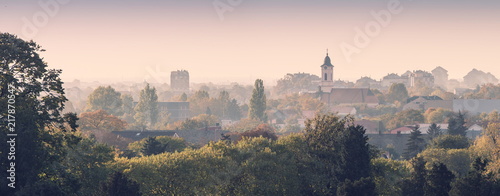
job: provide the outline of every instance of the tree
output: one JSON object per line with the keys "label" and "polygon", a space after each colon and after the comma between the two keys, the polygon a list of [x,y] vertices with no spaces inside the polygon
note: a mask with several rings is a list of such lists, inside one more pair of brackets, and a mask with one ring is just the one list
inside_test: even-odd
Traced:
{"label": "tree", "polygon": [[424,118],[421,111],[417,110],[409,109],[411,110],[405,110],[395,114],[396,115],[390,115],[390,117],[386,125],[386,128],[390,130],[391,129],[393,129],[412,124],[420,123],[424,122]]}
{"label": "tree", "polygon": [[[64,122],[61,113],[67,100],[64,94],[63,83],[60,78],[61,70],[50,69],[39,53],[45,51],[33,41],[26,42],[14,35],[6,33],[0,33],[0,104],[2,108],[0,115],[4,119],[15,119],[15,127],[14,132],[9,132],[9,128],[13,128],[12,124],[0,123],[0,141],[4,141],[0,145],[0,168],[10,168],[10,161],[7,156],[11,146],[6,142],[14,138],[6,135],[10,133],[23,133],[17,135],[15,148],[16,178],[15,185],[8,178],[9,172],[0,172],[0,195],[14,195],[16,191],[36,186],[41,187],[41,176],[53,162],[59,159],[59,151],[52,153],[52,149],[60,150],[57,141],[49,133],[53,126]],[[10,182],[16,189],[6,187]],[[53,185],[52,181],[46,181]]]}
{"label": "tree", "polygon": [[463,114],[459,111],[459,113],[455,115],[454,115],[449,119],[448,128],[448,133],[451,135],[457,135],[466,136],[466,132],[468,128],[467,128],[465,124],[466,124],[465,119],[465,115]]}
{"label": "tree", "polygon": [[114,116],[109,114],[104,110],[99,110],[91,112],[87,112],[80,114],[80,117],[78,122],[82,130],[93,131],[105,131],[109,132],[114,131],[120,131],[124,130],[127,125],[128,124],[124,121]]}
{"label": "tree", "polygon": [[[267,124],[260,124],[255,128],[251,130],[240,133],[240,135],[242,138],[245,137],[262,137],[273,140],[277,140],[277,138],[278,138],[274,132],[274,128]],[[236,140],[238,141],[242,139],[240,138],[240,139]]]}
{"label": "tree", "polygon": [[427,132],[429,136],[430,141],[431,140],[441,135],[441,129],[439,125],[438,127],[436,123],[432,123],[430,127],[429,127]]}
{"label": "tree", "polygon": [[408,92],[404,84],[400,83],[395,83],[391,85],[388,92],[386,96],[388,102],[393,103],[396,101],[398,101],[401,103],[406,103],[406,99],[408,98]]}
{"label": "tree", "polygon": [[[318,173],[316,175],[325,176],[327,187],[325,187],[330,194],[336,193],[338,187],[334,186],[336,184],[340,185],[341,182],[350,183],[346,180],[353,182],[369,177],[371,169],[370,164],[370,150],[367,142],[368,138],[364,135],[365,129],[359,125],[355,126],[352,118],[348,117],[341,119],[333,115],[317,115],[314,119],[306,121],[305,135],[305,139],[309,149],[309,153],[314,157],[323,165],[323,169],[313,171]],[[370,192],[364,194],[372,195]]]}
{"label": "tree", "polygon": [[469,140],[467,137],[459,135],[442,135],[435,138],[431,141],[431,147],[434,148],[453,149],[465,149],[469,147]]}
{"label": "tree", "polygon": [[140,92],[140,97],[139,101],[135,107],[136,114],[134,117],[139,126],[143,128],[153,126],[156,124],[158,117],[158,109],[157,107],[158,97],[156,93],[156,89],[155,88],[151,88],[149,84],[147,84],[145,88]]}
{"label": "tree", "polygon": [[121,93],[115,91],[115,89],[110,86],[105,87],[101,86],[100,86],[96,89],[88,96],[87,107],[86,111],[90,111],[103,110],[107,111],[110,114],[117,116],[123,115]]}
{"label": "tree", "polygon": [[164,148],[162,144],[158,141],[157,142],[156,137],[148,137],[146,141],[145,141],[141,151],[143,155],[147,156],[159,154],[164,152]]}
{"label": "tree", "polygon": [[251,100],[250,99],[249,114],[249,118],[259,120],[263,122],[267,122],[267,114],[265,113],[266,109],[266,95],[265,95],[263,82],[261,79],[257,79],[255,82],[254,88]]}
{"label": "tree", "polygon": [[442,163],[437,163],[439,164],[433,164],[426,177],[426,183],[424,187],[424,195],[429,196],[447,196],[451,188],[451,183],[455,177],[452,172],[448,170],[446,166]]}
{"label": "tree", "polygon": [[186,93],[183,93],[180,98],[180,101],[184,102],[187,101],[188,98]]}
{"label": "tree", "polygon": [[427,109],[424,114],[425,120],[428,123],[441,123],[445,122],[448,117],[454,113],[450,110],[448,110],[441,108],[436,108],[438,109],[432,108]]}
{"label": "tree", "polygon": [[133,99],[131,95],[127,95],[125,94],[121,96],[122,104],[122,110],[124,114],[133,115],[134,111]]}
{"label": "tree", "polygon": [[[186,141],[181,138],[176,138],[168,136],[158,136],[154,137],[150,137],[142,139],[142,140],[130,143],[127,148],[135,154],[141,154],[146,156],[154,154],[158,154],[166,152],[174,152],[178,151],[179,152],[184,150],[187,146]],[[148,151],[144,155],[144,150]]]}
{"label": "tree", "polygon": [[139,186],[136,182],[129,179],[123,173],[119,172],[114,172],[109,178],[106,182],[101,184],[101,194],[103,194],[107,196],[140,196],[141,194],[139,190]]}
{"label": "tree", "polygon": [[452,188],[449,193],[451,195],[474,195],[489,196],[498,195],[500,190],[494,179],[492,175],[486,173],[486,168],[489,162],[480,158],[476,158],[473,164],[471,169],[467,175],[459,178],[452,183]]}
{"label": "tree", "polygon": [[402,156],[406,159],[410,159],[414,157],[419,153],[424,150],[425,146],[425,141],[422,137],[422,135],[419,129],[419,125],[415,125],[412,129],[410,136],[406,145],[407,147],[404,152]]}
{"label": "tree", "polygon": [[227,109],[227,116],[232,120],[240,120],[242,117],[242,112],[240,107],[236,99],[232,99],[228,104]]}
{"label": "tree", "polygon": [[409,178],[404,179],[401,183],[401,187],[402,193],[401,195],[410,196],[420,196],[424,195],[424,187],[426,183],[426,179],[425,178],[427,174],[427,172],[425,168],[426,163],[424,159],[421,157],[414,157],[410,162],[412,166],[413,170],[411,173]]}

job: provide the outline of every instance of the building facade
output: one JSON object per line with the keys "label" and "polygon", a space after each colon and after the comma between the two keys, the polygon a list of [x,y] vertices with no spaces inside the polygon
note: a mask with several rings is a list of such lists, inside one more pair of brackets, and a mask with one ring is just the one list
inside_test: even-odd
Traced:
{"label": "building facade", "polygon": [[185,70],[179,70],[175,71],[172,71],[171,74],[170,78],[171,82],[171,90],[175,91],[184,92],[188,92],[189,90],[189,72]]}

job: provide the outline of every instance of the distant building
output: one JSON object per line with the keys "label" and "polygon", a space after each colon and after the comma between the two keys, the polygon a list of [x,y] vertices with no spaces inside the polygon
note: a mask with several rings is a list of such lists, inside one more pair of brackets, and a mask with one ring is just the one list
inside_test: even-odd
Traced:
{"label": "distant building", "polygon": [[[476,124],[466,126],[469,128],[466,131],[466,137],[470,138],[471,139],[475,139],[480,135],[483,130],[484,129],[480,126]],[[411,134],[412,128],[416,125],[408,125],[406,126],[400,127],[390,131],[391,134],[402,134],[406,135]],[[428,124],[420,123],[422,124],[418,124],[421,134],[428,134],[429,127],[433,124]],[[436,124],[440,129],[442,134],[448,134],[448,124],[442,123],[440,124]]]}
{"label": "distant building", "polygon": [[[321,93],[320,95],[320,100],[325,103],[329,106],[340,105],[365,104],[369,106],[375,106],[379,103],[378,99],[374,94],[369,88],[339,88],[335,86],[337,82],[334,82],[333,77],[333,70],[334,66],[332,65],[331,60],[327,51],[327,56],[325,57],[323,65],[321,65],[322,79],[319,88]],[[345,83],[346,85],[349,83]]]}
{"label": "distant building", "polygon": [[380,123],[382,122],[372,121],[363,119],[361,120],[355,120],[354,123],[355,125],[359,125],[364,127],[366,130],[365,134],[381,134],[382,125]]}
{"label": "distant building", "polygon": [[368,88],[334,88],[329,92],[323,92],[320,97],[321,101],[325,103],[330,106],[339,105],[348,105],[361,104],[365,104],[371,107],[376,107],[379,103],[378,99],[372,91]]}
{"label": "distant building", "polygon": [[483,99],[454,99],[453,102],[453,111],[456,112],[462,111],[462,112],[466,111],[471,115],[483,113],[489,113],[495,110],[500,111],[500,100],[498,99],[489,100]]}
{"label": "distant building", "polygon": [[431,71],[433,76],[434,76],[434,82],[436,86],[440,87],[445,90],[447,89],[448,81],[448,71],[445,69],[439,66],[433,70]]}
{"label": "distant building", "polygon": [[[184,120],[188,118],[190,118],[190,106],[189,102],[157,102],[157,107],[159,114],[166,113],[170,114],[169,118],[175,121]],[[137,102],[134,102],[134,108],[137,104]]]}
{"label": "distant building", "polygon": [[420,70],[419,70],[412,72],[410,75],[410,87],[413,87],[419,85],[430,87],[433,87],[434,85],[434,76],[428,72]]}
{"label": "distant building", "polygon": [[364,88],[380,88],[381,84],[381,82],[379,81],[377,81],[369,77],[361,77],[361,78],[357,80],[355,86],[359,88],[359,87]]}
{"label": "distant building", "polygon": [[424,110],[424,111],[430,108],[442,108],[446,109],[451,110],[453,109],[453,105],[451,100],[442,100],[440,97],[436,96],[415,96],[408,99],[406,104],[403,106],[403,110],[407,110],[411,109],[418,110]]}
{"label": "distant building", "polygon": [[405,85],[406,86],[408,86],[408,82],[409,80],[408,76],[400,76],[396,74],[392,73],[384,77],[383,78],[381,82],[381,86],[385,87],[389,87],[393,84],[401,83]]}
{"label": "distant building", "polygon": [[188,92],[189,90],[189,72],[185,70],[176,70],[178,71],[173,71],[172,70],[170,79],[171,81],[171,90],[176,91],[184,92]]}
{"label": "distant building", "polygon": [[174,120],[175,121],[184,120],[188,118],[190,118],[190,111],[189,102],[158,102],[158,108],[160,113],[162,112],[166,112],[170,114],[170,119]]}
{"label": "distant building", "polygon": [[357,111],[354,107],[350,106],[333,106],[330,111],[333,113],[337,113],[335,114],[342,116],[352,115],[356,115]]}
{"label": "distant building", "polygon": [[488,73],[475,69],[472,69],[467,75],[463,77],[464,79],[464,84],[469,88],[476,88],[476,86],[489,83],[497,84],[499,81],[494,75],[488,72]]}

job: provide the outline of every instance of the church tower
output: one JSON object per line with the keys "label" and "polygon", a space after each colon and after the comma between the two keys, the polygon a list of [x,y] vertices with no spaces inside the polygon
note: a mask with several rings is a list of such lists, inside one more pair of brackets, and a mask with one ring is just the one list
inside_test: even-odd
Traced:
{"label": "church tower", "polygon": [[334,66],[331,64],[331,60],[329,56],[328,55],[328,49],[327,52],[326,56],[324,60],[324,64],[322,65],[321,66],[321,79],[320,88],[322,92],[330,92],[333,87],[334,82],[333,77],[333,70]]}

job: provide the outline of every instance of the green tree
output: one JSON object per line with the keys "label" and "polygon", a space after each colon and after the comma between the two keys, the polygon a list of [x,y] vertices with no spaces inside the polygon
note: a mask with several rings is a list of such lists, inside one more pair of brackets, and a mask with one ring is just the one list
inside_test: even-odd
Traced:
{"label": "green tree", "polygon": [[452,172],[448,170],[446,166],[442,163],[437,163],[439,164],[433,164],[426,177],[426,183],[424,187],[424,195],[427,196],[447,196],[451,188],[451,183],[455,177]]}
{"label": "green tree", "polygon": [[115,91],[115,89],[110,86],[104,87],[105,86],[100,86],[92,92],[88,97],[87,106],[86,111],[90,111],[103,110],[107,111],[110,114],[117,116],[121,116],[123,113],[122,104],[121,93]]}
{"label": "green tree", "polygon": [[411,133],[406,145],[407,146],[403,154],[403,157],[406,159],[410,159],[414,157],[419,153],[424,150],[425,146],[425,140],[423,139],[418,125],[415,125],[412,129]]}
{"label": "green tree", "polygon": [[266,108],[266,95],[265,95],[263,82],[261,79],[257,79],[255,82],[254,88],[251,100],[250,99],[249,114],[249,118],[259,120],[263,122],[267,122],[268,118],[267,119]]}
{"label": "green tree", "polygon": [[401,83],[395,83],[391,85],[388,92],[386,96],[388,102],[393,103],[396,101],[398,101],[401,103],[406,103],[406,101],[408,97],[408,92],[405,85]]}
{"label": "green tree", "polygon": [[424,195],[424,187],[426,183],[426,179],[425,178],[427,174],[427,172],[425,168],[426,163],[424,159],[421,157],[414,157],[410,162],[413,169],[413,170],[410,175],[410,177],[402,180],[401,185],[402,195],[409,196],[420,196]]}
{"label": "green tree", "polygon": [[242,111],[236,99],[232,99],[228,104],[227,109],[227,116],[232,120],[240,120],[242,117]]}
{"label": "green tree", "polygon": [[132,115],[134,112],[134,108],[133,99],[131,95],[127,95],[125,94],[121,96],[122,104],[122,110],[124,114],[127,114]]}
{"label": "green tree", "polygon": [[375,196],[375,188],[376,186],[372,179],[368,178],[360,178],[362,179],[352,182],[352,181],[348,179],[340,184],[338,189],[337,190],[337,196]]}
{"label": "green tree", "polygon": [[14,119],[8,115],[15,116],[15,133],[22,133],[15,136],[16,144],[15,148],[16,178],[15,189],[6,187],[11,181],[7,179],[9,173],[5,171],[11,166],[7,156],[11,145],[6,142],[13,138],[7,136],[12,125],[7,125],[6,121],[0,124],[0,155],[0,168],[6,169],[0,173],[0,195],[14,195],[16,191],[23,189],[27,190],[31,187],[43,187],[56,186],[50,180],[42,182],[41,177],[54,162],[58,161],[62,153],[57,141],[50,133],[48,127],[53,128],[64,121],[61,114],[67,100],[64,94],[63,83],[60,78],[61,70],[49,69],[47,64],[38,53],[45,51],[33,41],[26,42],[14,35],[6,33],[0,33],[0,104],[2,108],[0,115],[4,119]]}
{"label": "green tree", "polygon": [[452,187],[448,195],[474,195],[489,196],[498,195],[500,192],[500,187],[495,183],[495,179],[491,175],[486,173],[486,168],[489,162],[478,157],[474,162],[471,169],[467,175],[459,178],[453,182]]}
{"label": "green tree", "polygon": [[424,122],[424,118],[421,111],[417,110],[409,109],[411,110],[405,110],[390,116],[390,118],[387,123],[386,126],[387,129],[393,129],[412,124],[420,123]]}
{"label": "green tree", "polygon": [[462,114],[460,111],[459,113],[454,115],[449,119],[448,124],[448,133],[451,135],[457,135],[466,136],[466,132],[468,128],[466,126],[465,118],[465,114]]}
{"label": "green tree", "polygon": [[[370,174],[370,150],[367,142],[368,138],[364,135],[365,131],[363,127],[353,125],[353,119],[349,117],[341,119],[333,115],[320,115],[315,118],[306,122],[305,135],[305,140],[309,147],[311,155],[316,158],[323,165],[323,169],[313,171],[325,176],[327,186],[326,189],[327,193],[332,194],[336,193],[339,183],[349,183],[347,180],[354,182],[367,178]],[[365,193],[371,195],[371,192]]]}
{"label": "green tree", "polygon": [[470,143],[468,138],[464,136],[458,135],[443,135],[435,138],[431,141],[431,147],[434,148],[453,149],[465,149],[469,147]]}
{"label": "green tree", "polygon": [[438,127],[436,123],[432,123],[430,127],[429,127],[427,132],[430,140],[431,140],[441,135],[441,129],[439,125]]}
{"label": "green tree", "polygon": [[[158,150],[150,150],[153,152],[157,154],[165,152],[169,152],[170,153],[183,151],[186,147],[187,149],[187,144],[185,140],[181,138],[176,138],[168,136],[157,136],[153,138],[154,139],[146,138],[142,139],[142,140],[131,143],[128,145],[128,149],[134,152],[132,153],[137,155],[142,154],[143,151],[145,146],[147,145],[145,144],[149,142],[151,143],[151,139],[156,141],[152,141],[154,148],[158,147]],[[143,155],[147,156],[148,155],[144,154]],[[149,145],[148,148],[150,147]]]}
{"label": "green tree", "polygon": [[123,173],[119,172],[114,172],[109,178],[106,182],[101,184],[101,190],[100,194],[102,195],[109,196],[140,196],[141,194],[139,190],[139,186],[136,182],[129,179]]}
{"label": "green tree", "polygon": [[158,117],[158,108],[157,106],[158,98],[155,87],[151,88],[149,84],[147,84],[145,88],[140,92],[140,97],[139,101],[135,107],[135,109],[136,113],[134,117],[139,126],[143,128],[154,126],[156,124]]}
{"label": "green tree", "polygon": [[158,141],[157,142],[156,137],[148,137],[146,141],[145,141],[141,151],[143,155],[147,156],[159,154],[164,152],[164,148],[162,144]]}
{"label": "green tree", "polygon": [[180,98],[180,101],[185,102],[186,102],[188,98],[186,93],[183,93]]}

